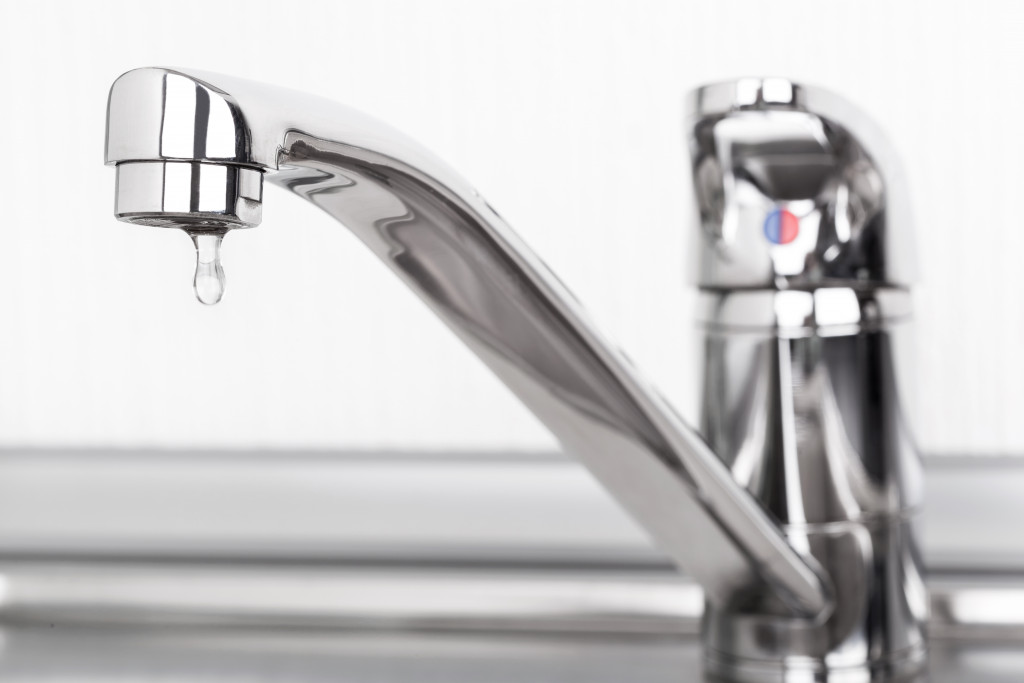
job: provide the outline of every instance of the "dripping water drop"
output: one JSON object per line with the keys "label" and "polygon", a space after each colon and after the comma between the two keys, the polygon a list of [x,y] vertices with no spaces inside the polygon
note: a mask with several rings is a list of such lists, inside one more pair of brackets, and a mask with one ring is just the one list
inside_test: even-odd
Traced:
{"label": "dripping water drop", "polygon": [[191,230],[187,231],[196,247],[196,267],[193,285],[196,298],[205,305],[214,305],[220,301],[224,293],[225,277],[220,258],[220,249],[226,229],[219,229]]}

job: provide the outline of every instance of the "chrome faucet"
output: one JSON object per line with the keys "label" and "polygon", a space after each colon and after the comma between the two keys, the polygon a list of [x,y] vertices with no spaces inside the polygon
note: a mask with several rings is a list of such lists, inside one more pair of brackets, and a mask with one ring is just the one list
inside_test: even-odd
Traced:
{"label": "chrome faucet", "polygon": [[213,301],[208,278],[219,278],[216,248],[224,232],[260,223],[264,179],[314,203],[352,231],[435,312],[603,484],[661,548],[704,587],[707,603],[704,631],[709,675],[739,681],[851,680],[916,671],[924,658],[925,592],[910,521],[920,499],[919,466],[898,405],[892,330],[908,309],[898,236],[909,229],[898,221],[885,149],[848,105],[825,93],[778,80],[747,80],[703,88],[691,100],[694,177],[701,212],[700,269],[706,356],[701,431],[688,426],[618,350],[596,331],[572,296],[466,181],[410,139],[356,111],[302,93],[194,70],[147,68],[124,73],[112,86],[108,105],[106,163],[117,167],[115,216],[128,223],[183,228],[197,241],[197,295]]}

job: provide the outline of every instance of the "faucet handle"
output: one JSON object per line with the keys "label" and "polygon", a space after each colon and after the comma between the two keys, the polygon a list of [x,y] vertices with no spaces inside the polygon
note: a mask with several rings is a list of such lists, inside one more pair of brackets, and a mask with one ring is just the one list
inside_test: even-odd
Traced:
{"label": "faucet handle", "polygon": [[802,86],[784,79],[755,78],[712,84],[691,92],[687,101],[687,129],[692,161],[693,185],[700,217],[699,245],[691,250],[700,260],[693,272],[700,288],[719,290],[759,288],[778,289],[835,286],[859,287],[908,286],[913,280],[909,211],[899,201],[906,193],[893,187],[901,183],[898,165],[887,142],[866,116],[837,96],[822,89]]}

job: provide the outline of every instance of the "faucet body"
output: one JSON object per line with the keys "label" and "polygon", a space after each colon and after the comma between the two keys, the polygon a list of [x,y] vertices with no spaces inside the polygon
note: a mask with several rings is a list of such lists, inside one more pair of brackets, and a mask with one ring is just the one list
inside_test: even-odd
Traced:
{"label": "faucet body", "polygon": [[700,431],[734,477],[776,520],[792,545],[818,559],[835,586],[834,611],[822,622],[790,617],[767,594],[744,604],[708,604],[703,621],[708,669],[729,680],[784,680],[787,672],[816,676],[791,680],[830,680],[828,673],[864,669],[885,679],[916,670],[924,659],[927,598],[914,524],[922,501],[922,472],[903,406],[908,383],[903,376],[910,311],[908,284],[913,278],[909,246],[909,213],[901,203],[899,168],[883,139],[856,110],[830,93],[775,79],[749,79],[703,87],[690,97],[688,128],[699,220],[692,252],[699,261],[692,270],[698,287],[701,344]]}
{"label": "faucet body", "polygon": [[[620,353],[597,332],[572,296],[474,190],[454,172],[405,136],[343,106],[293,91],[200,71],[150,68],[126,72],[112,86],[108,108],[106,162],[117,167],[116,217],[129,223],[182,228],[194,233],[255,226],[260,220],[264,179],[315,204],[345,226],[389,266],[575,455],[650,534],[655,543],[703,585],[709,606],[708,641],[770,657],[780,671],[795,663],[829,667],[822,645],[838,639],[794,636],[835,630],[837,615],[844,614],[845,569],[832,566],[820,546],[829,534],[804,534],[767,502],[751,479],[738,484],[732,443],[718,407],[706,414],[704,436],[686,424]],[[760,642],[765,620],[789,626],[780,630],[794,639],[768,652]],[[709,366],[707,386],[736,381],[727,369]],[[890,654],[873,641],[856,667]],[[731,415],[732,394],[722,396],[721,408]],[[846,648],[840,665],[850,666],[852,648]],[[887,494],[867,485],[867,495],[883,497]],[[732,617],[752,627],[729,628]],[[709,445],[709,441],[726,454],[720,459]],[[871,600],[888,600],[880,591]]]}

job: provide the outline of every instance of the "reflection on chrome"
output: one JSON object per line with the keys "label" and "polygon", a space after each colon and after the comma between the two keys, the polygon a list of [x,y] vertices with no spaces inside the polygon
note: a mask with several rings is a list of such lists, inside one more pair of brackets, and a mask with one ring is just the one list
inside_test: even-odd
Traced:
{"label": "reflection on chrome", "polygon": [[[112,85],[108,110],[106,162],[117,167],[116,217],[127,222],[197,231],[251,227],[260,223],[263,178],[315,204],[356,234],[458,335],[648,531],[657,544],[703,586],[708,605],[703,629],[711,672],[735,680],[809,680],[807,676],[907,673],[923,659],[923,600],[907,587],[922,585],[911,527],[920,496],[918,465],[899,408],[891,325],[905,314],[903,261],[888,169],[876,155],[881,149],[853,110],[832,96],[779,80],[747,80],[701,89],[691,103],[695,182],[702,211],[701,286],[707,310],[703,434],[685,424],[624,357],[595,330],[570,294],[466,182],[414,142],[353,110],[308,95],[205,72],[150,68],[127,72]],[[795,307],[779,298],[797,291],[814,294]]]}

